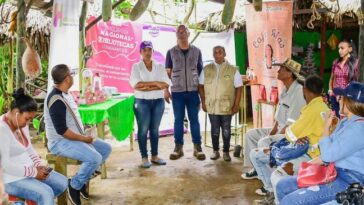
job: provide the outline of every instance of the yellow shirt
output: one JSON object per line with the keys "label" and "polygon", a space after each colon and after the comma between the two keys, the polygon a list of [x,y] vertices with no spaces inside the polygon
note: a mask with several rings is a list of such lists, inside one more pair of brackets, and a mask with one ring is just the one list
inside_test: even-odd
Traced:
{"label": "yellow shirt", "polygon": [[324,119],[322,113],[325,113],[329,109],[323,101],[322,97],[316,97],[307,105],[302,108],[301,114],[297,120],[291,125],[287,128],[285,133],[286,139],[290,141],[290,142],[294,142],[301,138],[308,137],[310,145],[310,147],[307,154],[312,158],[314,158],[320,155],[320,152],[317,145],[319,141],[322,136]]}

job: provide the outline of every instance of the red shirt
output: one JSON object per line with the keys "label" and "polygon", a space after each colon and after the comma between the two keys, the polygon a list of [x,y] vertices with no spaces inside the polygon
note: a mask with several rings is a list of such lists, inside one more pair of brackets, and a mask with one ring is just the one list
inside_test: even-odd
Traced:
{"label": "red shirt", "polygon": [[[343,67],[340,66],[340,62],[337,60],[335,60],[332,66],[333,84],[333,88],[345,88],[349,82],[349,66],[347,61],[343,66]],[[358,61],[357,59],[354,68],[354,74],[353,79],[356,80],[357,80],[358,74]]]}

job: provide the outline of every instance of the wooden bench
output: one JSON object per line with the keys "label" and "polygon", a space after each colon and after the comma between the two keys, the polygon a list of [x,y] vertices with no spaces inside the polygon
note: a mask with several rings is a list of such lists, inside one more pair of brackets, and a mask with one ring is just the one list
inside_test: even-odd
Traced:
{"label": "wooden bench", "polygon": [[[80,165],[81,163],[80,161],[73,159],[55,155],[50,153],[49,152],[46,156],[46,160],[47,160],[49,164],[54,164],[54,170],[63,175],[67,177],[67,165]],[[66,205],[67,203],[67,193],[66,191],[59,196],[58,196],[57,200],[57,204],[62,205]],[[87,192],[89,192],[89,181],[87,184]]]}

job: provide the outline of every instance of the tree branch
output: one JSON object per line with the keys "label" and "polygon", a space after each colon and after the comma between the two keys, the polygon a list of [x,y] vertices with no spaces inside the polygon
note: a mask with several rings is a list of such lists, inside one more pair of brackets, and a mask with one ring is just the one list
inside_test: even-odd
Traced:
{"label": "tree branch", "polygon": [[[94,20],[86,26],[85,31],[86,32],[93,26],[99,22],[102,18],[102,15],[99,16]],[[118,1],[112,5],[112,9],[114,9],[123,2],[126,0],[120,0]]]}

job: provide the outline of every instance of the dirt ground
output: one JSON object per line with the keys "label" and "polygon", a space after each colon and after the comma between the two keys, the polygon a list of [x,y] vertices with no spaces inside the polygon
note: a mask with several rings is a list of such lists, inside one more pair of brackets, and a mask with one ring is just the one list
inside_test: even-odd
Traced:
{"label": "dirt ground", "polygon": [[[129,151],[129,140],[119,143],[112,140],[108,139],[113,146],[113,151],[106,163],[107,167],[107,179],[96,178],[91,181],[90,191],[91,199],[87,201],[83,201],[83,205],[183,205],[243,205],[254,204],[254,200],[259,198],[254,191],[262,185],[256,180],[242,180],[240,176],[242,172],[242,159],[233,157],[231,151],[232,161],[227,163],[221,159],[214,161],[209,159],[213,149],[203,146],[203,150],[207,156],[207,160],[199,161],[193,157],[193,147],[190,135],[185,135],[184,157],[176,161],[169,160],[169,155],[174,147],[173,136],[160,138],[159,149],[159,156],[167,161],[167,166],[153,166],[149,169],[143,169],[139,168],[141,161],[137,142],[134,143],[134,151]],[[36,147],[38,151],[44,155],[46,151],[44,147],[41,143],[37,143]],[[78,168],[77,166],[69,166],[69,175],[72,176]]]}

